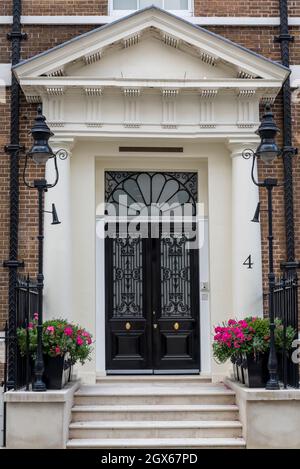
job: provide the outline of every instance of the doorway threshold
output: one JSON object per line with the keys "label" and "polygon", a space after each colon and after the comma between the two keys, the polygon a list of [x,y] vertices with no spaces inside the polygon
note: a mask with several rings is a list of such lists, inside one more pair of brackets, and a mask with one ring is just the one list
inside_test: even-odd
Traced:
{"label": "doorway threshold", "polygon": [[148,375],[153,376],[158,375],[162,376],[164,375],[168,376],[173,375],[200,375],[200,371],[199,369],[183,370],[149,370],[145,369],[147,370],[107,370],[106,373],[108,376],[113,375]]}

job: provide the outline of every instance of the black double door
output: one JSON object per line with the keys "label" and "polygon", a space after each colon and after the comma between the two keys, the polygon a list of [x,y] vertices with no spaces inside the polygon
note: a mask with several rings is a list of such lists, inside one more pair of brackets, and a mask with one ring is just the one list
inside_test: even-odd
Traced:
{"label": "black double door", "polygon": [[106,364],[108,373],[199,373],[200,352],[199,333],[199,263],[198,250],[189,248],[189,237],[185,234],[174,233],[164,234],[160,226],[158,237],[144,237],[143,235],[125,236],[117,232],[116,236],[106,238],[105,250],[106,288]]}

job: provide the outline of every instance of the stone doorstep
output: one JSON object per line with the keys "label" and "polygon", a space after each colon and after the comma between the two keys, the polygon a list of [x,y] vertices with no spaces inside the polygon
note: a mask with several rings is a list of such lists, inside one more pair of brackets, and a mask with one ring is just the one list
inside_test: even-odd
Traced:
{"label": "stone doorstep", "polygon": [[39,403],[50,402],[66,402],[70,400],[75,392],[80,388],[81,384],[80,380],[76,380],[68,383],[63,389],[59,390],[48,390],[45,392],[37,392],[21,390],[15,391],[7,391],[4,395],[4,401],[8,403],[27,402]]}
{"label": "stone doorstep", "polygon": [[300,400],[300,389],[289,389],[271,390],[267,390],[263,388],[249,388],[244,385],[229,378],[225,378],[224,384],[232,390],[237,395],[241,395],[244,400],[251,401],[287,401]]}
{"label": "stone doorstep", "polygon": [[172,438],[166,438],[128,439],[123,439],[77,439],[69,440],[67,444],[67,449],[94,448],[98,449],[101,448],[158,448],[210,448],[214,449],[221,448],[245,448],[245,440],[242,438]]}

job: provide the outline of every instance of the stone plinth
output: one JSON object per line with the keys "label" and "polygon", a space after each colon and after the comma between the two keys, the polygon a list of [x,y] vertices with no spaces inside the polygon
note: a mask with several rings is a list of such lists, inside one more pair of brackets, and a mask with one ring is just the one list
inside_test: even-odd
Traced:
{"label": "stone plinth", "polygon": [[7,427],[6,440],[8,449],[65,449],[68,438],[68,432],[71,415],[71,410],[73,403],[74,394],[79,387],[80,381],[73,381],[61,390],[50,390],[46,392],[38,392],[10,391],[5,393],[4,397],[7,407]]}

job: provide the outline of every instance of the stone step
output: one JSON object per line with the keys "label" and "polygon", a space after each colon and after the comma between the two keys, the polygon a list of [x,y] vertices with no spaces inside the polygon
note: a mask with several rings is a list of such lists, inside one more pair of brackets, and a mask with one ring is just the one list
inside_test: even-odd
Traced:
{"label": "stone step", "polygon": [[163,420],[172,421],[217,421],[230,421],[239,419],[238,408],[236,405],[186,405],[84,405],[75,405],[72,409],[72,422],[85,421],[159,421]]}
{"label": "stone step", "polygon": [[105,386],[98,385],[94,386],[83,386],[75,393],[75,405],[107,405],[113,403],[116,405],[131,405],[136,404],[151,405],[160,404],[158,405],[171,404],[207,404],[222,405],[235,403],[235,394],[232,390],[227,390],[224,386],[220,387],[212,386],[207,387],[197,386],[177,386],[179,387],[165,386],[162,387],[150,385],[146,387],[135,387],[127,388],[112,386]]}
{"label": "stone step", "polygon": [[211,380],[210,376],[206,375],[201,375],[196,375],[119,375],[97,376],[96,380],[97,384],[121,384],[129,385],[131,384],[135,386],[145,383],[148,385],[149,383],[162,384],[172,384],[178,385],[178,383],[187,384],[211,384]]}
{"label": "stone step", "polygon": [[204,449],[208,448],[217,449],[241,449],[245,448],[245,441],[241,438],[173,438],[125,439],[97,439],[70,439],[67,444],[67,449],[81,449],[122,448],[175,448],[177,449],[182,448],[186,449],[193,448],[200,448]]}
{"label": "stone step", "polygon": [[136,438],[209,438],[238,438],[242,437],[242,426],[240,422],[236,421],[87,421],[83,422],[74,422],[70,424],[70,439],[101,439],[108,438],[112,439],[119,438],[123,439]]}

